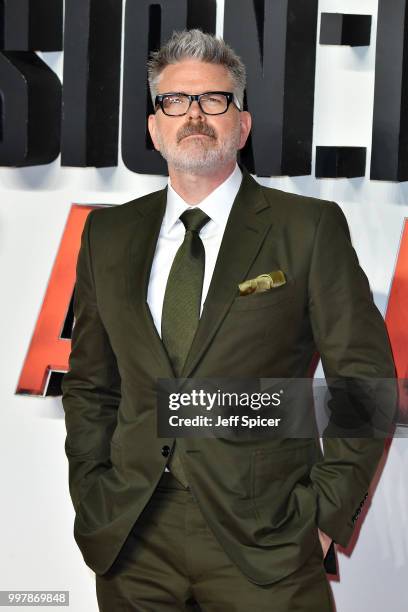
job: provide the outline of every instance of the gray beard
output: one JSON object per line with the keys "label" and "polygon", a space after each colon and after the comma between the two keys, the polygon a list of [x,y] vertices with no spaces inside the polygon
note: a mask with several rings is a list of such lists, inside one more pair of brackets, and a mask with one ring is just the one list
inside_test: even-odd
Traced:
{"label": "gray beard", "polygon": [[171,167],[179,171],[191,174],[200,175],[205,175],[213,171],[226,164],[236,160],[239,142],[239,131],[227,141],[224,141],[219,148],[203,147],[200,151],[197,147],[193,154],[191,151],[182,151],[175,149],[167,149],[159,134],[157,136],[160,148],[160,152],[163,157]]}

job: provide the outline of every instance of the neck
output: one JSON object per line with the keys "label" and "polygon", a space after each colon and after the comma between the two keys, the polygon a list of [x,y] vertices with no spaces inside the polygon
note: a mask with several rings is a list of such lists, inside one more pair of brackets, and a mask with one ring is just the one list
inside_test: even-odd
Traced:
{"label": "neck", "polygon": [[179,171],[169,166],[168,169],[172,187],[184,201],[191,205],[198,204],[227,179],[232,173],[235,167],[236,162],[234,159],[232,162],[213,171],[207,175],[192,174]]}

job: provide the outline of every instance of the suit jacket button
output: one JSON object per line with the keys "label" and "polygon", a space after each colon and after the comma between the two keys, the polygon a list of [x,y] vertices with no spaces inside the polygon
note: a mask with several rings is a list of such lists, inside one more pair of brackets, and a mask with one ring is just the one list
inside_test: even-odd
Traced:
{"label": "suit jacket button", "polygon": [[162,447],[161,452],[164,457],[167,457],[169,455],[170,451],[170,447],[167,445],[166,445]]}

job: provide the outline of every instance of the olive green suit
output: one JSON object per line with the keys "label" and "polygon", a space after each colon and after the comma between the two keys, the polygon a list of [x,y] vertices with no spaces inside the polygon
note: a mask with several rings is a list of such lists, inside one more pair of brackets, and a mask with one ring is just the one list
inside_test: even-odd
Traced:
{"label": "olive green suit", "polygon": [[[78,260],[70,370],[63,378],[63,405],[66,417],[70,493],[76,512],[74,536],[87,564],[100,576],[109,569],[155,489],[168,459],[161,448],[173,445],[174,439],[159,439],[156,433],[156,379],[175,376],[151,316],[146,300],[150,269],[166,205],[166,188],[119,206],[91,211],[86,221]],[[347,223],[339,205],[260,186],[246,171],[230,214],[198,328],[181,376],[202,378],[221,377],[308,377],[315,352],[320,353],[326,377],[394,377],[395,370],[384,322],[372,299],[368,283],[351,245]],[[253,584],[270,585],[300,569],[316,548],[317,526],[345,547],[350,540],[356,516],[383,451],[383,439],[325,439],[323,460],[318,439],[259,439],[242,442],[222,439],[179,438],[177,444],[191,489],[208,526],[228,556]],[[283,270],[287,284],[266,292],[240,297],[237,283],[274,270]]]}

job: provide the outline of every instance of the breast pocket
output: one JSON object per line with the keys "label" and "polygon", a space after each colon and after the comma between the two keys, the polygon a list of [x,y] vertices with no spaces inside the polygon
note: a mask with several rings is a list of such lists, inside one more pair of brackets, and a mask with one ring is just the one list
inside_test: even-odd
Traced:
{"label": "breast pocket", "polygon": [[230,310],[231,312],[249,310],[254,310],[271,307],[275,305],[281,305],[284,307],[283,301],[287,303],[293,300],[296,294],[296,287],[294,281],[292,281],[280,287],[273,288],[263,292],[252,293],[252,294],[236,297],[233,302]]}

